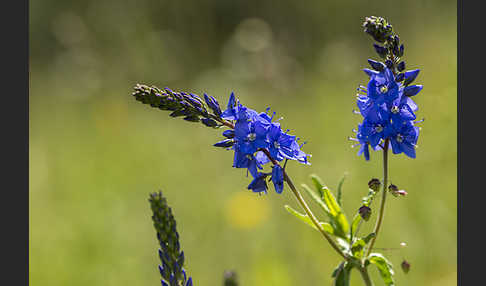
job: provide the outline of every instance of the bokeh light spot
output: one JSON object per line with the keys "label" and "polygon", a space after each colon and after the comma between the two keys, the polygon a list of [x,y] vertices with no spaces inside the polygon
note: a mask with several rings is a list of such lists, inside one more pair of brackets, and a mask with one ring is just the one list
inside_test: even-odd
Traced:
{"label": "bokeh light spot", "polygon": [[248,229],[254,228],[267,220],[269,215],[269,207],[268,202],[265,197],[260,196],[257,194],[246,191],[238,191],[229,198],[226,204],[226,210],[225,215],[231,225],[237,228]]}

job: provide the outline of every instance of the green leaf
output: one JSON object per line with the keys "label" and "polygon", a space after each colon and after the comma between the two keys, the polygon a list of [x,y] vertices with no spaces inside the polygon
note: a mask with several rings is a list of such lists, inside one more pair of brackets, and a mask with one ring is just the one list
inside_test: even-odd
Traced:
{"label": "green leaf", "polygon": [[350,232],[350,239],[352,240],[354,235],[356,235],[359,224],[362,219],[361,215],[358,213],[357,213],[354,218],[351,225]]}
{"label": "green leaf", "polygon": [[376,265],[378,269],[383,280],[387,286],[395,286],[393,277],[394,273],[392,264],[381,254],[377,253],[373,253],[368,257],[369,262]]}
{"label": "green leaf", "polygon": [[[301,221],[310,226],[316,230],[318,230],[308,215],[300,213],[288,205],[284,205],[285,209],[290,213],[301,220]],[[334,234],[334,231],[332,227],[329,223],[323,222],[319,222],[319,223],[324,230],[326,232],[330,234]]]}
{"label": "green leaf", "polygon": [[321,180],[317,175],[313,174],[312,173],[311,178],[321,198],[325,195],[324,194],[322,191],[323,188],[325,187]]}
{"label": "green leaf", "polygon": [[[338,236],[342,237],[346,237],[344,232],[342,231],[342,227],[340,226],[339,225],[331,211],[322,198],[306,185],[302,184],[303,189],[307,192],[310,197],[317,203],[328,216],[330,220],[330,225],[333,229],[333,233],[334,233]],[[321,192],[324,194],[324,191]]]}
{"label": "green leaf", "polygon": [[373,232],[369,234],[365,237],[363,239],[366,244],[368,244],[372,238],[373,238],[377,235]]}
{"label": "green leaf", "polygon": [[312,199],[320,206],[327,215],[331,218],[332,216],[328,207],[324,202],[322,198],[322,196],[320,196],[317,194],[305,184],[301,184],[301,185],[303,188],[311,198]]}
{"label": "green leaf", "polygon": [[343,177],[341,179],[338,184],[337,191],[337,200],[338,204],[342,207],[342,186],[346,178],[347,174],[348,173],[344,173]]}
{"label": "green leaf", "polygon": [[351,270],[354,266],[349,263],[345,262],[342,262],[335,270],[333,274],[333,278],[334,276],[335,278],[333,285],[334,286],[349,286],[350,284],[350,276]]}
{"label": "green leaf", "polygon": [[319,177],[315,175],[311,175],[312,180],[318,193],[313,192],[308,186],[302,185],[304,189],[319,206],[327,213],[331,220],[331,224],[334,228],[334,232],[336,235],[347,239],[347,234],[349,231],[349,224],[345,215],[342,210],[340,206],[337,202],[332,193],[328,188],[324,186]]}
{"label": "green leaf", "polygon": [[363,251],[364,247],[366,244],[364,240],[363,239],[359,239],[355,242],[354,242],[351,248],[351,253],[352,251],[353,256],[359,259],[363,257]]}

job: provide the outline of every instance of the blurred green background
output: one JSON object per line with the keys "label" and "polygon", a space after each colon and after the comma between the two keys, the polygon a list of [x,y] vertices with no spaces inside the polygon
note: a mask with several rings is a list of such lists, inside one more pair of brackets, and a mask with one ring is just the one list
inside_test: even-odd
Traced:
{"label": "blurred green background", "polygon": [[[415,99],[419,105],[418,118],[425,117],[415,160],[397,154],[391,157],[390,174],[392,182],[410,193],[406,198],[389,198],[383,227],[376,248],[396,248],[404,241],[408,247],[384,252],[395,266],[397,285],[456,285],[456,191],[457,104],[456,97],[456,1],[194,1],[115,1],[111,0],[83,1],[30,1],[30,285],[159,285],[157,243],[147,199],[149,192],[163,190],[176,216],[182,245],[187,258],[187,268],[197,285],[221,285],[224,270],[236,270],[242,285],[331,285],[331,271],[339,264],[339,257],[316,231],[302,224],[284,210],[283,204],[299,207],[287,188],[281,196],[271,190],[268,195],[259,196],[245,189],[249,182],[244,170],[232,168],[232,152],[211,147],[221,137],[219,131],[168,117],[168,113],[141,104],[131,97],[132,88],[137,82],[201,94],[207,92],[225,104],[232,90],[246,106],[262,111],[269,106],[284,118],[282,125],[308,142],[304,150],[313,155],[311,167],[290,163],[288,170],[296,184],[310,183],[309,174],[316,173],[334,190],[343,173],[348,173],[344,186],[344,207],[350,219],[359,206],[371,177],[381,177],[381,158],[377,152],[369,162],[358,156],[347,139],[361,119],[350,111],[355,108],[355,88],[368,79],[361,69],[367,67],[367,58],[376,58],[370,37],[363,32],[361,25],[365,16],[378,15],[389,19],[405,45],[407,69],[421,68],[417,83],[425,85],[423,90]],[[399,266],[403,258],[411,263],[411,271],[405,276]],[[362,285],[359,274],[353,272],[351,285]],[[370,231],[374,223],[374,217],[362,230]],[[373,268],[371,274],[380,286],[377,270]]]}

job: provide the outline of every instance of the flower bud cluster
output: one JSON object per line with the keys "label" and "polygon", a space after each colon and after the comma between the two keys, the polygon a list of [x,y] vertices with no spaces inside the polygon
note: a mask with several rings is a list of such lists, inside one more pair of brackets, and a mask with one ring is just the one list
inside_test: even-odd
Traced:
{"label": "flower bud cluster", "polygon": [[149,87],[145,85],[137,84],[134,88],[133,96],[134,96],[136,100],[162,110],[173,111],[170,115],[172,117],[183,117],[184,120],[191,122],[200,122],[209,127],[221,127],[221,110],[216,100],[212,97],[210,97],[205,94],[205,102],[197,95],[190,93],[188,94],[184,92],[175,92],[168,88],[160,89],[156,87]]}
{"label": "flower bud cluster", "polygon": [[153,214],[152,219],[157,232],[157,236],[160,246],[159,253],[159,257],[161,261],[161,265],[159,265],[159,270],[163,279],[161,280],[162,286],[191,286],[193,285],[191,276],[188,279],[184,267],[184,252],[181,250],[179,240],[179,235],[176,228],[176,222],[171,210],[167,203],[166,199],[160,192],[150,194],[149,200]]}

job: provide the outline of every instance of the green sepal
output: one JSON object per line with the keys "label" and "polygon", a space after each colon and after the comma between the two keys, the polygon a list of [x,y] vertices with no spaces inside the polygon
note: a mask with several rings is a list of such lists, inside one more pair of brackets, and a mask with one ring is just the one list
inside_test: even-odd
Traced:
{"label": "green sepal", "polygon": [[378,269],[383,280],[387,286],[395,286],[393,277],[394,273],[393,266],[382,254],[378,253],[371,253],[368,258],[369,262],[377,266]]}

